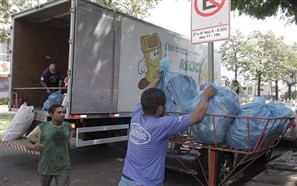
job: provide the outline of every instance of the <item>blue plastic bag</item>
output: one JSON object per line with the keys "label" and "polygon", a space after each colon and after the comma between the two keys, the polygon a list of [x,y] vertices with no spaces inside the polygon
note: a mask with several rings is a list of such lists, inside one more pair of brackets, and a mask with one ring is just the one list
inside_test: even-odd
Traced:
{"label": "blue plastic bag", "polygon": [[169,69],[171,62],[169,58],[163,58],[160,62],[160,71],[162,75],[162,77],[157,87],[158,88],[162,89],[165,93],[166,97],[166,110],[169,112],[185,112],[188,110],[184,110],[185,105],[186,105],[194,98],[198,95],[196,88],[197,86],[195,81],[190,76],[177,72],[170,72]]}
{"label": "blue plastic bag", "polygon": [[[273,119],[276,118],[287,118],[292,115],[292,111],[288,108],[281,104],[277,103],[271,103],[267,104],[260,101],[254,101],[254,102],[244,105],[238,115],[244,117],[237,117],[233,122],[230,129],[229,129],[226,141],[231,147],[239,149],[247,149],[255,147],[263,131],[262,139],[260,139],[259,144],[261,147],[265,147],[275,140],[278,136],[282,134],[284,128],[289,124],[289,120],[285,119]],[[264,119],[257,119],[262,118]]]}
{"label": "blue plastic bag", "polygon": [[[226,142],[226,136],[230,123],[230,118],[222,116],[205,116],[203,120],[199,125],[191,125],[192,133],[197,140],[202,143],[209,144],[215,144],[213,143],[221,144]],[[213,83],[206,85],[209,86],[213,86],[217,92],[215,96],[209,100],[209,105],[207,110],[207,114],[231,115],[236,115],[240,110],[240,105],[239,101],[238,96],[234,91],[227,87],[219,86]],[[196,98],[192,100],[192,105],[189,106],[192,107],[188,110],[193,110],[198,104],[201,98],[202,93],[196,97]]]}
{"label": "blue plastic bag", "polygon": [[64,96],[64,95],[58,92],[55,92],[49,95],[47,100],[44,102],[43,106],[43,110],[48,110],[51,105],[56,104],[62,104]]}

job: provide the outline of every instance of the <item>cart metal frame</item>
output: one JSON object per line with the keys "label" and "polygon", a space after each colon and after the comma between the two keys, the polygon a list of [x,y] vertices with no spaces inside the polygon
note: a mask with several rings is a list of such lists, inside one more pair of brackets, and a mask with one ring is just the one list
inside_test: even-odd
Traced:
{"label": "cart metal frame", "polygon": [[[269,150],[277,146],[286,132],[290,125],[295,124],[294,117],[261,118],[250,116],[237,116],[231,115],[209,114],[204,117],[212,117],[212,121],[214,122],[209,125],[213,125],[214,131],[213,129],[214,135],[213,144],[207,144],[199,143],[192,135],[190,130],[188,131],[188,135],[181,136],[170,139],[170,143],[180,144],[190,149],[198,149],[203,148],[208,149],[208,180],[207,180],[205,171],[203,174],[207,182],[208,186],[223,185],[225,182],[234,177],[245,169],[255,161],[262,156]],[[229,139],[231,139],[229,144],[221,144],[217,143],[216,135],[216,130],[215,117],[228,118],[228,129],[230,129],[233,119],[240,118],[246,121],[247,130],[248,142],[247,140],[248,148],[246,149],[240,149],[232,148],[232,133],[228,130]],[[218,152],[220,151],[236,153],[244,155],[242,159],[237,163],[230,172],[225,178],[222,182],[217,184],[217,168]],[[261,132],[254,147],[251,147],[250,134],[251,136],[250,126],[251,120],[260,120],[264,124]],[[275,136],[271,135],[273,127],[279,122],[283,123],[284,128],[282,132],[279,136]],[[248,158],[250,155],[254,155],[254,157],[250,159]],[[244,164],[246,165],[239,169],[239,166]],[[199,182],[202,186],[202,182],[199,181],[197,177],[195,177]],[[182,164],[181,160],[177,160]],[[181,165],[185,167],[186,169],[185,165]],[[191,175],[195,176],[194,174]]]}

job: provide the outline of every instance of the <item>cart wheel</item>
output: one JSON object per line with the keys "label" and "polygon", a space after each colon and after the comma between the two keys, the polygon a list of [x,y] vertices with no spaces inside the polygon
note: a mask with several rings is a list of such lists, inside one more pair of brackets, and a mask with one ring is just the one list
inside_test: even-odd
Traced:
{"label": "cart wheel", "polygon": [[268,149],[262,156],[261,159],[266,162],[269,162],[271,160],[273,151],[273,148],[270,148],[272,149]]}
{"label": "cart wheel", "polygon": [[218,162],[217,167],[217,183],[221,183],[229,174],[231,171],[233,167],[233,163],[232,156],[229,154],[224,154],[220,159]]}
{"label": "cart wheel", "polygon": [[297,148],[297,140],[296,138],[293,142],[293,147]]}

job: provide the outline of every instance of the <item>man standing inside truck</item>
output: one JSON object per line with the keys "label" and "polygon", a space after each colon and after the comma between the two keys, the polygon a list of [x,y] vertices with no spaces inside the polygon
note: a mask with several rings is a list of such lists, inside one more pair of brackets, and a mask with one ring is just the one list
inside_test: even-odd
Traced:
{"label": "man standing inside truck", "polygon": [[50,64],[48,68],[46,68],[42,74],[41,79],[41,84],[45,87],[48,94],[49,94],[57,90],[51,89],[48,88],[51,87],[62,87],[63,78],[62,74],[57,67],[57,65],[52,63],[53,64]]}
{"label": "man standing inside truck", "polygon": [[155,88],[159,82],[161,77],[157,71],[154,76],[154,80],[149,84],[148,89],[143,92],[141,96],[141,101],[137,105],[132,115],[129,136],[128,147],[121,179],[118,186],[163,186],[165,170],[165,162],[169,138],[173,134],[187,130],[190,125],[200,123],[203,119],[206,113],[208,106],[208,100],[214,96],[216,92],[214,88],[208,87],[203,91],[201,99],[198,105],[191,113],[181,116],[163,116],[166,112],[166,97],[164,92],[160,89]]}
{"label": "man standing inside truck", "polygon": [[70,169],[71,167],[69,155],[69,141],[71,137],[72,131],[71,127],[69,123],[64,121],[65,114],[65,110],[63,106],[58,104],[54,104],[47,110],[52,120],[48,122],[44,122],[38,125],[27,137],[29,140],[29,145],[26,147],[31,150],[40,151],[40,160],[38,164],[38,173],[40,177],[41,186],[50,186],[51,182],[54,177],[56,186],[68,186],[70,183]]}

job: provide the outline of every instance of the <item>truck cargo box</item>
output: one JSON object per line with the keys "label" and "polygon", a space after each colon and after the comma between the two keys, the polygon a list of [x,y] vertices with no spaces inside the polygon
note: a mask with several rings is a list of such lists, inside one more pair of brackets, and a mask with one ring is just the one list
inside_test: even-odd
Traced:
{"label": "truck cargo box", "polygon": [[[145,87],[152,80],[152,71],[156,69],[149,64],[156,63],[159,67],[159,61],[164,57],[170,57],[173,62],[171,70],[185,73],[192,76],[198,84],[207,81],[207,47],[203,45],[191,45],[188,39],[175,33],[127,15],[116,13],[102,6],[86,1],[67,1],[63,0],[45,4],[38,9],[30,10],[14,16],[13,23],[13,29],[11,87],[11,100],[21,97],[30,105],[41,109],[47,97],[46,92],[40,83],[40,77],[44,69],[52,63],[56,63],[65,77],[69,75],[68,87],[64,90],[69,96],[68,104],[69,114],[131,113]],[[216,64],[216,81],[219,76],[219,68]],[[147,71],[142,71],[145,67]],[[143,87],[138,86],[143,83]]]}
{"label": "truck cargo box", "polygon": [[[108,8],[86,0],[56,0],[20,13],[13,16],[12,34],[10,92],[9,108],[17,110],[23,100],[29,105],[33,106],[36,113],[35,121],[45,121],[50,119],[43,105],[49,96],[40,82],[41,73],[51,64],[55,63],[62,72],[64,77],[68,77],[68,86],[59,88],[65,96],[66,119],[76,125],[76,146],[92,145],[100,143],[120,141],[127,138],[127,132],[130,116],[143,91],[153,79],[153,74],[160,66],[160,60],[165,57],[169,57],[172,62],[169,70],[180,72],[192,76],[198,86],[208,80],[208,47],[203,45],[193,45],[186,37],[144,21],[112,10]],[[103,136],[109,136],[110,132],[115,130],[124,131],[124,137],[117,137],[105,139],[99,138],[77,145],[82,133],[105,132]],[[215,81],[219,83],[220,71],[220,56],[216,51],[214,55],[215,63]]]}

